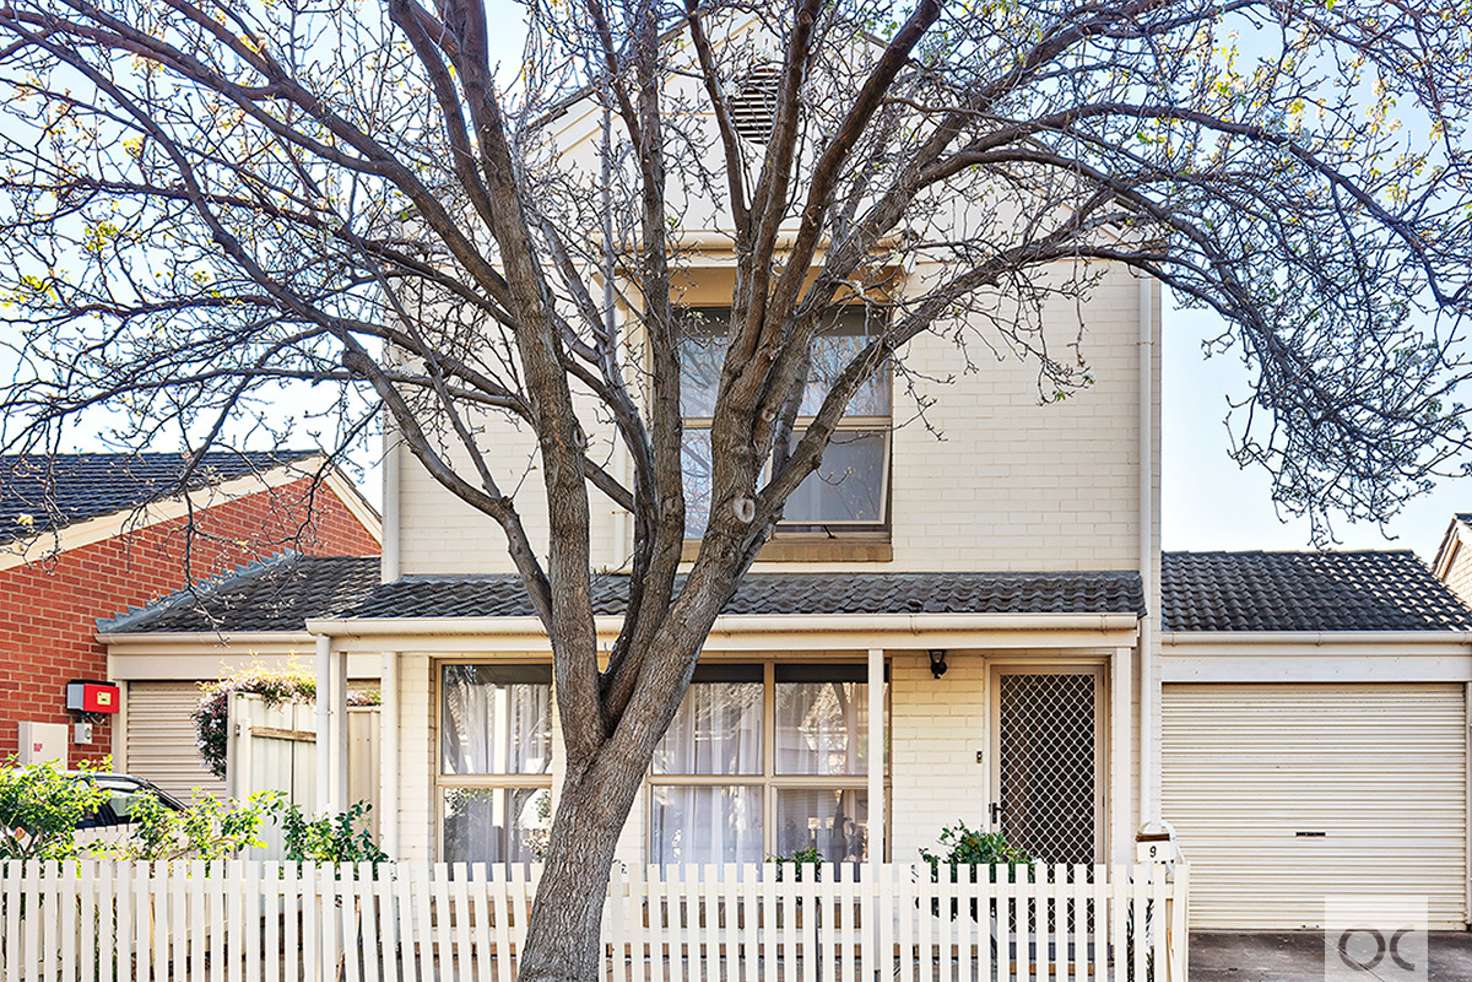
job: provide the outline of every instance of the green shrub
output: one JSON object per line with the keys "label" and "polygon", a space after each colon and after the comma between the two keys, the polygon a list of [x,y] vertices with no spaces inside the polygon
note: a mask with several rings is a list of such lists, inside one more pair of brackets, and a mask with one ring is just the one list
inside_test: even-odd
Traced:
{"label": "green shrub", "polygon": [[804,867],[812,867],[814,880],[819,877],[818,864],[824,863],[824,858],[816,847],[810,846],[799,850],[788,856],[775,856],[769,857],[768,861],[776,865],[776,881],[781,882],[784,877],[785,867],[790,864],[794,867],[793,874],[793,882],[803,882]]}
{"label": "green shrub", "polygon": [[924,849],[920,850],[921,859],[935,870],[944,865],[952,867],[986,865],[1027,865],[1033,861],[1025,851],[1010,845],[1002,833],[973,830],[963,821],[959,821],[953,826],[943,827],[938,842],[940,853]]}
{"label": "green shrub", "polygon": [[298,862],[309,861],[338,863],[371,862],[386,862],[389,856],[374,842],[371,833],[361,826],[371,808],[370,803],[359,801],[337,815],[308,819],[297,804],[278,802],[273,811],[278,817],[283,831],[287,859]]}
{"label": "green shrub", "polygon": [[76,828],[79,822],[96,814],[109,800],[109,792],[86,779],[86,774],[106,769],[110,764],[105,761],[98,768],[83,764],[81,776],[67,774],[49,763],[22,766],[12,759],[0,765],[0,859],[66,859],[77,855]]}
{"label": "green shrub", "polygon": [[[962,874],[963,867],[985,867],[989,881],[996,882],[998,866],[1030,867],[1032,859],[1026,852],[1009,844],[1002,833],[973,830],[962,820],[952,826],[943,827],[939,836],[939,852],[920,849],[921,860],[930,867],[930,882],[942,882],[942,869],[947,870],[945,882],[967,882],[967,876]],[[969,903],[969,916],[974,920],[979,920],[980,910],[976,899]],[[949,917],[954,920],[960,913],[959,901],[951,900]],[[931,900],[931,915],[941,916],[940,900]],[[989,906],[988,917],[996,916],[997,908],[994,900]],[[1021,875],[1030,877],[1031,872],[1028,867]]]}
{"label": "green shrub", "polygon": [[236,857],[247,849],[265,846],[259,835],[267,815],[275,808],[282,795],[280,791],[264,791],[251,795],[244,802],[204,795],[182,812],[169,808],[152,792],[144,792],[131,798],[129,836],[115,851],[119,858],[141,860],[199,859],[216,860]]}

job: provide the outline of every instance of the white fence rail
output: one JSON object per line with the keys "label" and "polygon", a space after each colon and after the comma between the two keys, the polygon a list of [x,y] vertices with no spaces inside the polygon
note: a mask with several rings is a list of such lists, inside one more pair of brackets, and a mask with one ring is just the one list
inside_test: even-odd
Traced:
{"label": "white fence rail", "polygon": [[[605,904],[602,934],[607,982],[1086,982],[1185,982],[1187,959],[1186,867],[1120,866],[943,869],[936,883],[928,866],[767,866],[656,867],[613,872]],[[323,865],[264,862],[85,863],[0,863],[0,978],[5,982],[429,982],[433,980],[513,982],[540,871],[535,868],[454,864]]]}

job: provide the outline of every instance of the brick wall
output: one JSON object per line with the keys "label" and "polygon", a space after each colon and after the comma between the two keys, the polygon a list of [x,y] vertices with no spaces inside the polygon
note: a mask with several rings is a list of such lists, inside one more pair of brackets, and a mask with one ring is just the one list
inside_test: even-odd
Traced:
{"label": "brick wall", "polygon": [[[70,678],[106,678],[106,650],[95,639],[97,620],[155,600],[186,585],[185,546],[189,554],[189,578],[197,581],[289,548],[315,555],[377,555],[380,546],[370,533],[332,492],[305,477],[293,484],[218,503],[196,513],[193,540],[187,535],[188,519],[181,518],[127,531],[113,538],[64,552],[50,559],[0,571],[0,760],[16,754],[19,721],[72,722],[64,707],[64,685]],[[112,743],[110,722],[96,726],[91,746],[71,746],[70,764],[105,757]]]}

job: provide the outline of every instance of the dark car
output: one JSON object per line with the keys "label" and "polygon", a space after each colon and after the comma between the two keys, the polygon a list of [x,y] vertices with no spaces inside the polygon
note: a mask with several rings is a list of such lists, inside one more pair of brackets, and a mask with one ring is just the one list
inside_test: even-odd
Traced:
{"label": "dark car", "polygon": [[181,812],[187,807],[179,799],[143,778],[122,774],[83,772],[70,772],[69,776],[76,780],[88,781],[109,792],[108,799],[97,812],[80,820],[77,825],[78,831],[91,830],[91,834],[78,836],[79,842],[103,840],[112,838],[106,830],[115,829],[126,835],[126,827],[132,822],[131,813],[134,804],[140,794],[151,793],[167,808]]}

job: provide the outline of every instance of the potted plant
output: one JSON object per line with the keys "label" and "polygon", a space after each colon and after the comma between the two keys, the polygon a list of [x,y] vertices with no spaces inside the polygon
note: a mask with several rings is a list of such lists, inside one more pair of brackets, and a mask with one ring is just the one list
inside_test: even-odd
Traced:
{"label": "potted plant", "polygon": [[[943,882],[959,883],[978,881],[983,874],[987,882],[996,883],[1001,867],[1013,867],[1012,880],[1032,876],[1032,857],[1023,850],[1010,844],[1001,832],[986,832],[970,828],[964,821],[959,820],[952,826],[946,826],[940,831],[937,851],[922,849],[920,853],[923,863],[929,867],[930,882],[936,884]],[[987,905],[987,925],[993,957],[997,957],[997,919],[999,915],[999,903],[994,897]],[[940,898],[931,899],[930,915],[954,920],[961,916],[961,904],[959,899],[950,900],[949,911],[942,912]],[[981,922],[980,899],[974,898],[968,903],[966,914],[975,922]],[[974,871],[976,867],[984,867],[985,873]]]}

